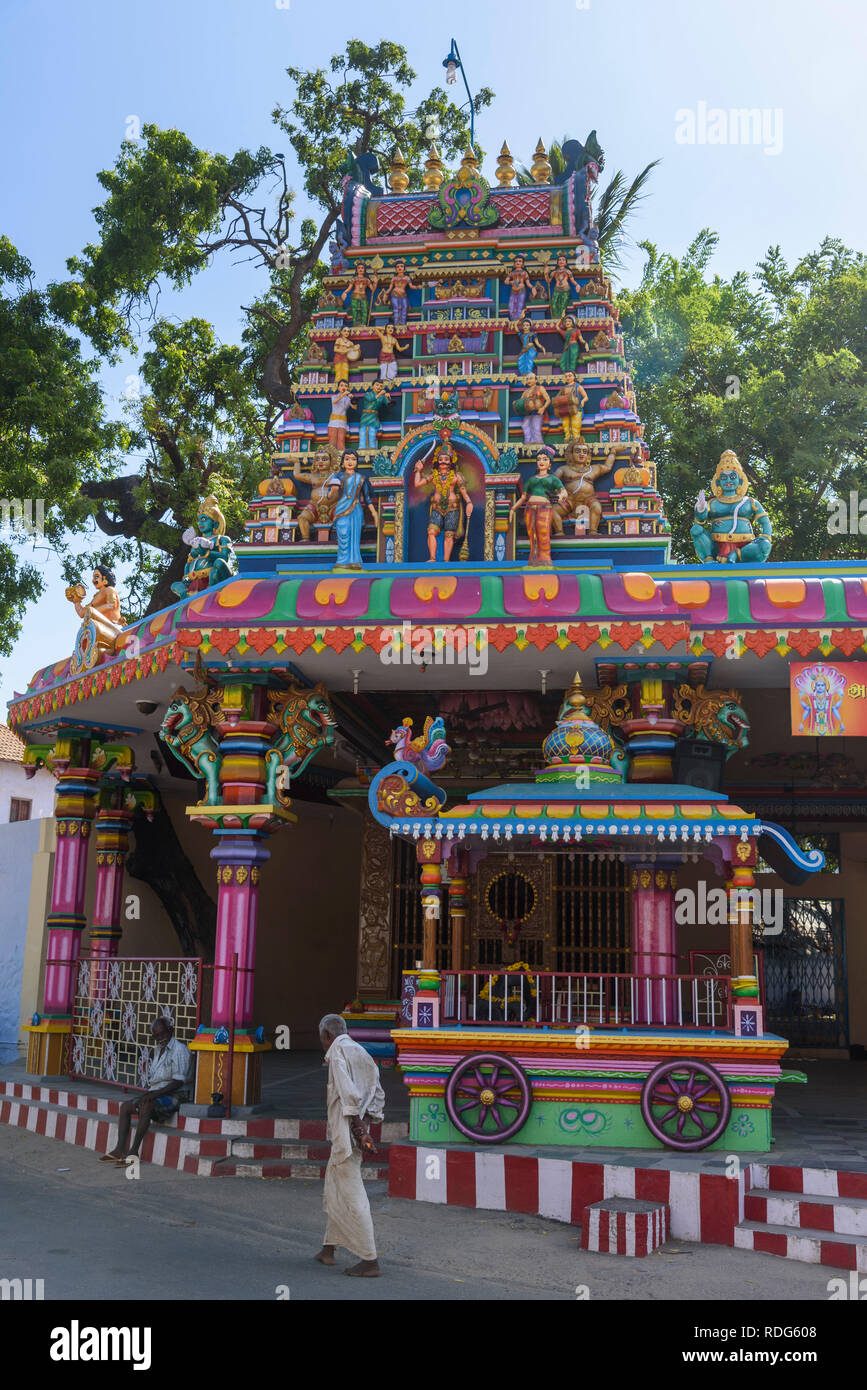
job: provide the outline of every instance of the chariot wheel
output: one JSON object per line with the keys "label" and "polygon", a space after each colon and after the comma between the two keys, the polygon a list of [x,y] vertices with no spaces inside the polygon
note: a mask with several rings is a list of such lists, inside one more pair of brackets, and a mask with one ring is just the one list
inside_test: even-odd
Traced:
{"label": "chariot wheel", "polygon": [[497,1054],[476,1054],[459,1063],[450,1074],[445,1093],[446,1110],[452,1122],[461,1133],[477,1143],[502,1143],[519,1131],[526,1121],[531,1106],[531,1085],[523,1069],[516,1062]]}
{"label": "chariot wheel", "polygon": [[641,1096],[641,1112],[648,1130],[667,1147],[683,1151],[696,1151],[706,1148],[722,1135],[728,1123],[731,1112],[731,1097],[725,1082],[718,1072],[708,1063],[688,1059],[667,1061],[657,1066],[646,1079]]}

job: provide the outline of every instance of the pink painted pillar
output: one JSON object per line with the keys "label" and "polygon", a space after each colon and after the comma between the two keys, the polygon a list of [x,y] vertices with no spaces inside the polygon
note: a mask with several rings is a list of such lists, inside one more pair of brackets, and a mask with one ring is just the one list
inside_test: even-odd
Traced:
{"label": "pink painted pillar", "polygon": [[75,988],[75,967],[80,951],[81,934],[86,924],[85,901],[88,850],[91,824],[95,815],[99,772],[88,767],[67,767],[59,774],[55,796],[55,814],[57,825],[57,837],[50,913],[47,918],[47,961],[43,999],[43,1014],[48,1019],[70,1018]]}
{"label": "pink painted pillar", "polygon": [[674,914],[674,891],[677,885],[675,872],[667,867],[645,866],[633,870],[633,957],[632,972],[641,978],[635,984],[635,1022],[671,1026],[678,1023],[678,999],[676,982],[656,982],[649,986],[645,982],[646,977],[677,974],[677,950]]}
{"label": "pink painted pillar", "polygon": [[238,964],[235,999],[235,1030],[248,1029],[252,1022],[256,937],[260,866],[270,858],[270,852],[257,838],[225,837],[211,852],[211,857],[218,863],[218,894],[214,979],[211,1026],[230,1026],[232,1012],[231,975],[233,957],[237,952]]}
{"label": "pink painted pillar", "polygon": [[[132,811],[114,806],[102,806],[98,811],[95,822],[96,856],[96,887],[94,911],[89,943],[92,955],[108,958],[116,957],[122,931],[120,926],[123,894],[125,857],[128,850]],[[112,799],[118,801],[124,792],[113,794]]]}

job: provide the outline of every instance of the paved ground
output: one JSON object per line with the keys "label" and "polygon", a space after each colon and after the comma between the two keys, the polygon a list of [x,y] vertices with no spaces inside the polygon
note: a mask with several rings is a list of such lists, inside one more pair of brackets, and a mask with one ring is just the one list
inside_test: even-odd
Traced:
{"label": "paved ground", "polygon": [[0,1125],[0,1278],[44,1278],[46,1299],[276,1300],[278,1287],[287,1286],[292,1300],[536,1300],[575,1301],[579,1286],[591,1300],[702,1300],[711,1303],[776,1300],[826,1302],[832,1270],[758,1254],[672,1241],[655,1256],[634,1260],[580,1252],[577,1229],[535,1217],[467,1210],[389,1199],[382,1183],[369,1189],[385,1276],[377,1280],[350,1280],[310,1259],[322,1241],[321,1184],[294,1181],[210,1180],[143,1165],[138,1182],[98,1162],[90,1152]]}

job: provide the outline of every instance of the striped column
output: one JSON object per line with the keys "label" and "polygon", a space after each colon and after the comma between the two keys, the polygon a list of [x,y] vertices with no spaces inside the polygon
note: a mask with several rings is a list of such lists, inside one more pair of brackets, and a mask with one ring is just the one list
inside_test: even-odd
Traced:
{"label": "striped column", "polygon": [[[57,836],[51,905],[47,920],[46,970],[43,999],[43,1014],[47,1019],[70,1019],[74,994],[75,967],[80,951],[81,934],[86,924],[85,905],[87,858],[91,826],[96,814],[99,771],[89,767],[90,740],[83,740],[73,745],[69,754],[84,766],[67,765],[59,772],[55,796],[55,813]],[[57,767],[61,747],[58,743]]]}
{"label": "striped column", "polygon": [[759,994],[754,962],[753,935],[754,905],[753,891],[755,887],[754,870],[757,854],[755,841],[730,837],[729,875],[726,886],[729,905],[729,921],[732,992],[738,998],[757,999]]}
{"label": "striped column", "polygon": [[[633,973],[642,977],[677,974],[677,953],[673,895],[677,885],[676,872],[666,867],[649,865],[635,869],[632,876],[633,899]],[[676,982],[647,984],[640,979],[636,982],[635,1023],[670,1024],[677,1019]]]}
{"label": "striped column", "polygon": [[124,871],[133,811],[124,806],[123,802],[128,793],[125,788],[117,788],[107,793],[95,817],[96,862],[96,889],[93,919],[90,935],[90,951],[95,956],[111,958],[116,957],[121,934],[121,913],[123,902]]}

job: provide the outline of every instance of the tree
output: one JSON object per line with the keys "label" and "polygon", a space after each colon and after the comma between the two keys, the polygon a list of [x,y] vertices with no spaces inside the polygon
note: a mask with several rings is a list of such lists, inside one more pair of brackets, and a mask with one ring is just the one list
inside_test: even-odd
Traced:
{"label": "tree", "polygon": [[[639,203],[646,194],[645,189],[652,170],[660,163],[658,159],[648,164],[629,182],[622,171],[618,170],[594,199],[594,218],[598,229],[600,251],[609,275],[622,269],[622,255],[627,242],[627,226]],[[547,156],[552,169],[552,179],[556,184],[566,177],[567,161],[563,153],[563,147],[571,137],[565,135],[562,140],[552,142]],[[522,186],[530,186],[535,182],[529,169],[520,164],[516,171],[517,183]]]}
{"label": "tree", "polygon": [[83,479],[108,477],[115,450],[123,444],[123,431],[106,420],[94,362],[83,357],[79,343],[56,316],[49,295],[34,288],[33,268],[6,237],[0,237],[0,434],[0,488],[3,500],[0,535],[0,652],[8,653],[19,633],[22,612],[44,589],[38,568],[21,558],[17,543],[25,541],[39,525],[40,503],[44,511],[44,542],[58,552],[70,579],[78,564],[70,555],[67,528],[83,526],[89,509],[80,492]]}
{"label": "tree", "polygon": [[209,322],[195,318],[179,324],[161,318],[153,326],[127,408],[130,424],[130,446],[142,456],[138,470],[83,484],[82,492],[94,502],[96,523],[105,534],[118,538],[119,557],[135,562],[128,597],[129,611],[154,612],[177,601],[169,586],[182,575],[186,557],[181,535],[195,521],[202,496],[215,494],[226,516],[230,533],[238,534],[247,515],[247,501],[266,471],[272,446],[271,433],[277,414],[258,394],[249,353],[244,347],[220,345]]}
{"label": "tree", "polygon": [[[101,239],[68,264],[74,278],[56,293],[68,316],[104,352],[132,346],[135,317],[147,312],[164,281],[180,289],[219,252],[231,252],[253,262],[268,280],[261,299],[246,310],[258,326],[262,392],[271,403],[288,403],[292,393],[285,359],[307,326],[312,278],[322,273],[320,258],[340,215],[340,181],[349,156],[374,155],[382,165],[397,144],[412,168],[430,143],[425,131],[436,121],[445,158],[454,158],[468,141],[467,116],[450,102],[442,88],[434,88],[415,109],[407,108],[405,92],[416,78],[402,46],[385,40],[373,47],[352,39],[330,62],[330,71],[286,69],[296,91],[288,107],[276,106],[272,117],[295,151],[306,195],[318,210],[320,219],[304,218],[293,242],[294,200],[284,156],[264,147],[228,157],[201,152],[182,132],[143,126],[143,146],[126,140],[113,170],[98,175],[109,197],[95,212]],[[494,94],[483,88],[473,102],[477,112],[490,103]]]}
{"label": "tree", "polygon": [[738,454],[756,495],[769,512],[774,530],[774,559],[847,558],[862,553],[860,536],[829,534],[829,503],[867,485],[867,259],[830,238],[790,268],[777,246],[770,249],[753,274],[741,271],[728,280],[705,275],[718,238],[706,229],[697,236],[682,258],[662,254],[649,242],[641,243],[647,259],[639,287],[621,294],[619,304],[626,339],[633,359],[638,403],[681,560],[695,559],[689,534],[697,489],[706,487],[722,449],[731,448]]}

